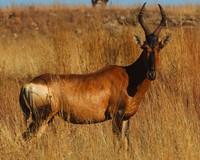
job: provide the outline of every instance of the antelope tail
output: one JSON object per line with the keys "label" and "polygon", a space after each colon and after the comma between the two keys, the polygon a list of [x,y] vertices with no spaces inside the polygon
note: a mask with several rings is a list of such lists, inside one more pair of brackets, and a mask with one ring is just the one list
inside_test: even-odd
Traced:
{"label": "antelope tail", "polygon": [[26,88],[24,87],[22,87],[20,93],[19,99],[20,105],[24,114],[24,120],[26,124],[27,120],[30,116],[31,111],[29,105],[27,101],[26,90]]}

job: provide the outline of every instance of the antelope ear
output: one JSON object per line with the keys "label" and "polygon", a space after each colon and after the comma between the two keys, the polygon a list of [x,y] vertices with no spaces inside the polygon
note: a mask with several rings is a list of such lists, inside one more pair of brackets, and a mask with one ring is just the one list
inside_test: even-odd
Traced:
{"label": "antelope ear", "polygon": [[134,39],[137,45],[138,44],[141,48],[142,46],[142,41],[140,37],[138,35],[134,34]]}
{"label": "antelope ear", "polygon": [[169,41],[171,37],[171,35],[169,34],[166,36],[164,36],[160,43],[160,47],[161,49],[166,46]]}

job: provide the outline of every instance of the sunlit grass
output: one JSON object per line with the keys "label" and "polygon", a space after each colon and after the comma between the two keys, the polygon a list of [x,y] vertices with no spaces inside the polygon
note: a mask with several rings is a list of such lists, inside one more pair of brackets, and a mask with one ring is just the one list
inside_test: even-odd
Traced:
{"label": "sunlit grass", "polygon": [[[2,12],[5,18],[12,10],[18,11],[18,17],[10,20],[3,19],[1,23],[0,50],[0,159],[82,159],[118,159],[118,157],[124,157],[114,153],[113,138],[110,121],[103,123],[91,125],[73,125],[62,121],[60,118],[56,117],[52,125],[47,128],[45,133],[39,138],[28,144],[24,144],[21,138],[21,134],[25,129],[23,122],[23,115],[18,100],[20,88],[23,84],[35,76],[44,73],[90,73],[110,64],[127,65],[131,63],[138,57],[141,50],[133,41],[133,33],[139,34],[143,37],[143,32],[139,26],[124,25],[118,25],[112,18],[108,18],[108,22],[104,22],[109,15],[118,12],[122,14],[130,13],[129,9],[117,7],[109,7],[104,13],[104,9],[94,10],[86,7],[66,8],[59,6],[55,6],[51,8],[45,7],[37,9],[33,6],[24,8],[4,9]],[[199,121],[200,87],[200,76],[199,72],[200,64],[200,58],[199,54],[200,50],[200,31],[198,26],[184,27],[180,26],[176,27],[170,26],[167,30],[164,29],[161,36],[169,32],[172,36],[171,42],[160,52],[160,60],[157,80],[153,83],[142,102],[136,115],[131,118],[130,148],[129,159],[143,160],[156,159],[162,160],[187,159],[196,160],[200,159],[199,145],[200,135]],[[189,6],[178,7],[177,12],[171,12],[171,8],[166,9],[170,16],[175,15],[180,18],[179,12],[184,13],[191,8]],[[148,18],[146,18],[146,24],[150,23]],[[153,29],[156,26],[151,23]],[[190,9],[194,11],[194,6]],[[71,19],[67,14],[71,15]]]}

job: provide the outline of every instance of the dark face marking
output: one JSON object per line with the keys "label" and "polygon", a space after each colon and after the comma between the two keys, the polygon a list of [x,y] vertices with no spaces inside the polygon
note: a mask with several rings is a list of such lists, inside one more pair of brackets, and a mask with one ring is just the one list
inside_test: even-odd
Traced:
{"label": "dark face marking", "polygon": [[156,79],[156,75],[155,62],[155,53],[152,51],[150,54],[148,62],[148,63],[147,78],[151,80],[155,80]]}
{"label": "dark face marking", "polygon": [[156,75],[155,58],[155,49],[159,42],[158,41],[158,36],[153,34],[149,34],[151,35],[146,36],[146,41],[143,46],[142,48],[144,49],[145,54],[144,61],[147,71],[147,78],[150,80],[154,80],[156,79]]}
{"label": "dark face marking", "polygon": [[157,45],[158,41],[158,36],[153,34],[149,34],[151,35],[146,36],[146,41],[149,47],[152,48],[153,48]]}

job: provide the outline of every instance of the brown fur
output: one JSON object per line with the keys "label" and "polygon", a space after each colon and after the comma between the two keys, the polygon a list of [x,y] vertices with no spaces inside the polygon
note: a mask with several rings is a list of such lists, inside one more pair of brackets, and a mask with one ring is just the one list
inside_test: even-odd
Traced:
{"label": "brown fur", "polygon": [[108,66],[96,72],[89,74],[69,74],[65,75],[51,74],[45,74],[38,76],[22,87],[19,100],[26,120],[31,117],[32,121],[27,129],[27,131],[23,133],[23,137],[26,141],[33,135],[38,132],[38,130],[52,121],[55,115],[58,115],[66,121],[79,124],[88,123],[97,123],[106,121],[112,119],[112,129],[118,140],[119,140],[124,136],[125,148],[128,149],[128,143],[129,121],[131,117],[135,114],[141,101],[148,89],[151,83],[156,77],[156,71],[159,57],[158,53],[168,41],[169,37],[164,39],[163,41],[152,41],[159,36],[157,35],[151,34],[149,38],[141,47],[143,51],[138,59],[130,65],[125,67],[113,65],[114,66]]}

